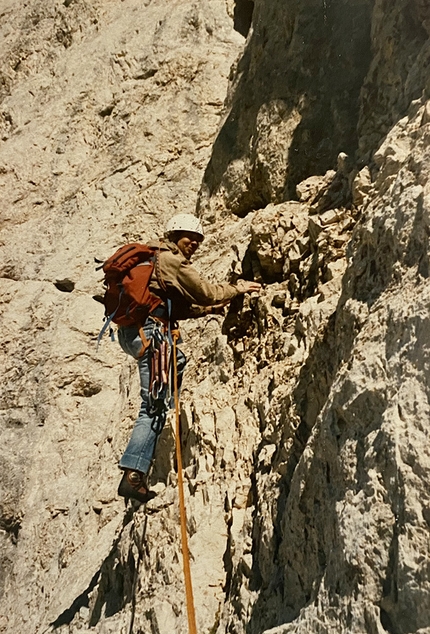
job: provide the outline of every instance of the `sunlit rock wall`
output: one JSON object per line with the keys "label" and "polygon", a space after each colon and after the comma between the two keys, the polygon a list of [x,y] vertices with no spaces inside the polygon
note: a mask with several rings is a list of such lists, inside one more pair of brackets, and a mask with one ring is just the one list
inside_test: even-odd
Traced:
{"label": "sunlit rock wall", "polygon": [[187,632],[172,429],[163,430],[150,482],[158,497],[139,510],[126,509],[116,496],[117,462],[129,434],[139,399],[135,367],[106,339],[97,354],[94,345],[103,315],[91,295],[100,291],[92,257],[105,257],[121,242],[158,235],[164,220],[176,211],[192,211],[196,204],[209,233],[195,264],[212,279],[255,278],[264,284],[261,294],[235,300],[227,314],[182,325],[188,364],[181,406],[188,526],[198,631],[206,634],[367,633],[430,633],[429,542],[430,516],[429,429],[429,175],[430,95],[427,83],[429,11],[425,2],[345,0],[199,2],[110,2],[97,5],[73,0],[47,7],[35,0],[23,5],[1,2],[2,144],[0,155],[3,200],[2,233],[3,369],[1,510],[2,584],[0,631],[170,634]]}
{"label": "sunlit rock wall", "polygon": [[[0,630],[10,632],[36,632],[73,617],[75,604],[81,609],[80,595],[96,584],[102,565],[115,569],[108,616],[128,603],[134,571],[131,554],[123,568],[116,566],[113,550],[125,518],[122,501],[115,496],[119,474],[116,466],[128,436],[137,407],[135,368],[107,338],[96,353],[96,338],[102,324],[103,309],[91,297],[101,291],[101,275],[95,271],[94,257],[105,258],[124,242],[161,235],[164,221],[177,211],[194,211],[197,193],[222,111],[231,64],[243,47],[244,37],[234,30],[234,6],[221,1],[199,3],[135,1],[88,2],[81,0],[47,3],[34,0],[20,4],[0,1],[1,145],[0,150],[2,343],[1,452],[1,585],[3,593]],[[94,625],[103,611],[96,605],[86,623]],[[183,603],[181,575],[177,574],[179,605]],[[164,531],[176,550],[177,538]]]}

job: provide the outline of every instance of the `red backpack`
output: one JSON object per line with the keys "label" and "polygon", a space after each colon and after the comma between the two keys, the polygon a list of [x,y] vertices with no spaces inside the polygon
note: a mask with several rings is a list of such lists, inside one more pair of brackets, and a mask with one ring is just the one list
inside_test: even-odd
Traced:
{"label": "red backpack", "polygon": [[157,249],[138,243],[131,243],[122,247],[103,263],[101,267],[105,274],[104,283],[106,289],[103,301],[107,323],[105,323],[104,331],[111,322],[124,326],[135,324],[139,326],[143,325],[150,312],[162,303],[161,299],[149,292],[149,284],[153,273]]}

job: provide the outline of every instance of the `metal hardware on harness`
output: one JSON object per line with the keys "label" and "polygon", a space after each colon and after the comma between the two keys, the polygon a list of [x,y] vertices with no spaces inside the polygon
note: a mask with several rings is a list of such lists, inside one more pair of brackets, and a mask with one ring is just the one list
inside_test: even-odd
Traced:
{"label": "metal hardware on harness", "polygon": [[160,407],[168,409],[171,397],[171,387],[169,379],[170,355],[170,347],[166,339],[165,329],[165,325],[161,322],[154,318],[155,325],[151,340],[151,346],[150,350],[151,358],[151,372],[149,388],[149,400],[151,408],[159,410]]}

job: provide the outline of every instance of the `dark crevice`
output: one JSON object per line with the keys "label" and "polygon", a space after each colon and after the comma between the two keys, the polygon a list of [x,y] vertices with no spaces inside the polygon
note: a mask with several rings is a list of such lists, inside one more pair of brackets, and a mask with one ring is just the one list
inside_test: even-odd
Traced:
{"label": "dark crevice", "polygon": [[99,115],[102,117],[110,116],[111,115],[113,111],[115,106],[114,105],[109,105],[105,107],[101,110],[99,111]]}
{"label": "dark crevice", "polygon": [[[396,470],[395,475],[390,478],[397,483],[393,492],[392,511],[396,521],[393,525],[391,542],[388,551],[389,556],[382,588],[383,592],[380,607],[380,618],[382,626],[390,634],[398,634],[415,631],[426,625],[420,619],[417,613],[409,613],[405,608],[403,589],[399,577],[399,570],[402,566],[399,562],[399,538],[404,531],[405,523],[405,506],[404,501],[407,495],[401,472]],[[381,443],[386,444],[382,438]]]}
{"label": "dark crevice", "polygon": [[[118,612],[128,602],[132,600],[133,583],[128,585],[124,580],[124,570],[128,576],[133,576],[134,562],[130,553],[125,565],[119,562],[118,545],[122,537],[122,530],[114,543],[110,552],[99,569],[94,575],[86,589],[75,599],[70,607],[62,612],[50,625],[54,630],[64,625],[69,625],[82,607],[89,607],[91,592],[99,585],[98,593],[94,608],[90,617],[90,627],[96,625],[101,615],[103,605],[105,605],[105,612],[107,616],[111,616]],[[132,520],[134,511],[131,507],[124,516],[123,528]],[[118,588],[123,591],[118,595]],[[127,570],[130,565],[131,573]]]}
{"label": "dark crevice", "polygon": [[22,524],[22,516],[18,515],[2,515],[0,518],[0,530],[2,530],[9,534],[13,544],[17,544],[19,532]]}
{"label": "dark crevice", "polygon": [[71,292],[73,291],[75,287],[75,283],[69,279],[61,279],[63,280],[58,280],[54,282],[54,286],[59,290],[62,292]]}
{"label": "dark crevice", "polygon": [[252,19],[254,8],[254,2],[251,0],[236,0],[234,11],[234,29],[238,32],[245,37],[247,36],[252,23]]}
{"label": "dark crevice", "polygon": [[93,577],[89,585],[83,593],[77,597],[70,607],[63,612],[59,616],[51,625],[55,629],[71,623],[74,617],[82,607],[89,607],[89,595],[96,586],[100,576],[100,569]]}
{"label": "dark crevice", "polygon": [[[231,593],[232,580],[233,574],[233,570],[232,551],[234,546],[232,536],[231,529],[233,522],[233,518],[231,513],[228,508],[225,508],[225,512],[228,513],[227,526],[227,538],[226,549],[223,557],[224,569],[226,573],[226,578],[224,586],[224,592],[226,597],[229,597]],[[226,499],[226,507],[227,505],[227,497]]]}
{"label": "dark crevice", "polygon": [[[291,604],[291,580],[285,576],[285,562],[281,564],[282,556],[280,551],[285,545],[285,532],[284,519],[293,478],[317,419],[325,403],[341,359],[335,352],[335,331],[336,313],[329,320],[322,338],[316,341],[301,371],[298,383],[293,396],[300,422],[295,432],[292,446],[279,483],[276,513],[274,518],[272,543],[262,546],[261,536],[260,515],[257,509],[254,517],[253,534],[253,567],[251,576],[250,589],[259,592],[259,596],[253,608],[251,616],[246,628],[247,634],[254,634],[264,628],[274,627],[296,618],[302,608],[312,599],[313,593],[309,578],[319,582],[327,566],[328,554],[323,538],[317,545],[317,557],[318,563],[312,575],[308,575],[307,581],[298,579],[301,590],[296,597],[294,605]],[[265,611],[265,606],[280,591],[283,597],[289,597],[289,601],[284,601],[285,609],[274,618],[273,614],[269,617]],[[322,360],[326,363],[330,359],[325,379],[317,382],[312,379],[315,368],[321,366]],[[272,566],[270,575],[266,572],[265,578],[271,578],[270,583],[265,582],[260,572],[258,561],[272,559]],[[306,516],[310,510],[304,507],[300,510]],[[292,561],[289,570],[297,572]],[[313,539],[305,537],[305,542],[311,544]],[[313,535],[316,530],[312,525],[309,530]],[[310,504],[305,495],[303,503]],[[323,469],[327,474],[327,463]]]}
{"label": "dark crevice", "polygon": [[397,634],[398,631],[394,626],[391,620],[391,619],[387,613],[382,607],[380,610],[380,621],[382,626],[385,630],[387,632],[390,634]]}
{"label": "dark crevice", "polygon": [[89,623],[89,627],[94,627],[101,620],[104,605],[104,614],[106,618],[110,617],[122,610],[125,605],[131,601],[134,574],[136,567],[134,559],[130,551],[126,562],[119,561],[117,553],[113,553],[111,557],[104,563],[97,595],[97,599],[91,614]]}

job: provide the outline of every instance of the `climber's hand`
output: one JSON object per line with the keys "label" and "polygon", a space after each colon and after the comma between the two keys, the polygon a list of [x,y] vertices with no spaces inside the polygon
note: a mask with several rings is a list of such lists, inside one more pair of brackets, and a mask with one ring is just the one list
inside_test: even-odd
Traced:
{"label": "climber's hand", "polygon": [[240,295],[241,294],[256,292],[259,292],[261,288],[261,284],[257,282],[239,279],[236,284],[236,287]]}

